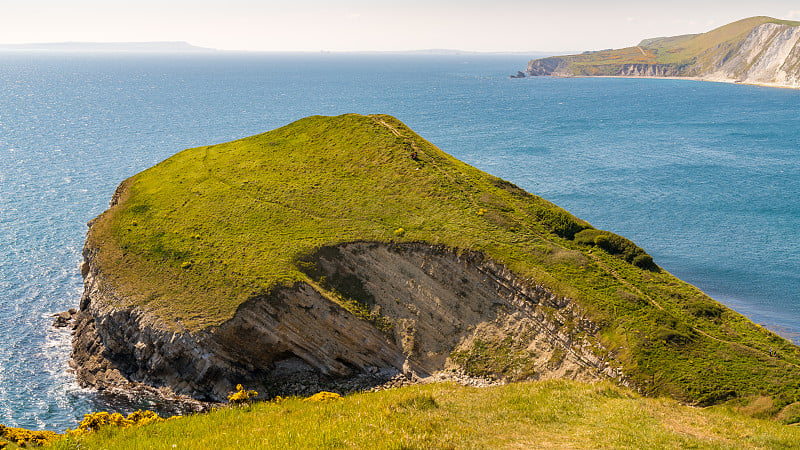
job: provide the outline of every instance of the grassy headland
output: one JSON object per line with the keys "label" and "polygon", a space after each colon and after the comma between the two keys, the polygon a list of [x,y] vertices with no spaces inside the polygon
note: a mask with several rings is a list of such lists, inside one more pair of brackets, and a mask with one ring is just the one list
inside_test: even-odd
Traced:
{"label": "grassy headland", "polygon": [[546,58],[541,61],[551,60],[562,63],[563,70],[573,76],[616,76],[624,66],[635,65],[654,66],[652,65],[668,66],[673,76],[699,76],[727,59],[726,53],[735,49],[755,27],[768,23],[793,26],[799,26],[800,22],[781,20],[764,16],[758,16],[737,21],[720,27],[705,33],[645,39],[636,46],[598,51],[588,51],[581,54]]}
{"label": "grassy headland", "polygon": [[[97,259],[105,279],[133,305],[155,312],[179,328],[194,331],[216,327],[231,318],[245,300],[309,278],[298,268],[303,258],[321,247],[354,241],[425,242],[481,252],[517,273],[577,302],[601,329],[601,339],[613,358],[623,365],[625,374],[645,393],[667,395],[692,403],[709,404],[736,398],[772,397],[770,415],[800,400],[800,352],[797,347],[724,306],[654,265],[646,252],[625,238],[599,230],[547,201],[450,157],[389,115],[347,115],[335,117],[310,117],[266,133],[219,145],[189,149],[123,182],[117,203],[95,221],[86,245],[98,249]],[[499,349],[484,356],[490,360],[509,349]]]}
{"label": "grassy headland", "polygon": [[[124,430],[109,428],[81,438],[79,448],[96,449],[281,448],[378,448],[383,449],[466,448],[669,448],[739,449],[746,448],[795,448],[800,440],[800,428],[768,420],[744,417],[729,407],[693,408],[665,398],[647,399],[607,383],[593,385],[567,381],[551,381],[514,384],[489,388],[471,388],[450,384],[421,385],[374,393],[357,394],[322,403],[293,398],[280,402],[258,403],[242,408],[226,408],[205,414]],[[75,448],[76,441],[55,442],[55,449]]]}

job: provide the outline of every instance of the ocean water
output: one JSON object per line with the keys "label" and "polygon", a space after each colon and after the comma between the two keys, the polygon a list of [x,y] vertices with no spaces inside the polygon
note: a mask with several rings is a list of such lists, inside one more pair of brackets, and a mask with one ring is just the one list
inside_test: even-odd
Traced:
{"label": "ocean water", "polygon": [[87,222],[105,209],[117,183],[185,148],[221,142],[266,131],[312,114],[385,113],[394,115],[448,153],[552,201],[597,226],[629,237],[647,250],[661,266],[764,325],[798,342],[800,331],[800,91],[676,80],[507,78],[527,64],[524,55],[470,55],[426,56],[314,54],[297,55],[237,54],[116,56],[79,54],[9,53],[0,55],[0,424],[59,430],[74,426],[84,413],[107,406],[90,392],[79,389],[68,371],[69,331],[53,329],[51,315],[78,305],[82,285],[78,267]]}

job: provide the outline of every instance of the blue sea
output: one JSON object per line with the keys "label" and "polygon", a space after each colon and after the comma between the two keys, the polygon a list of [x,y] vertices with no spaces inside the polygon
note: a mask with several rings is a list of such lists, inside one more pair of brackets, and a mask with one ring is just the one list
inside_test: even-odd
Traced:
{"label": "blue sea", "polygon": [[90,392],[80,390],[67,370],[70,331],[52,329],[52,314],[78,306],[82,286],[78,268],[87,222],[104,210],[118,182],[182,150],[260,133],[312,114],[383,113],[394,115],[447,153],[550,200],[597,226],[629,237],[648,251],[662,267],[772,330],[800,343],[800,91],[679,80],[507,78],[527,65],[525,55],[452,55],[252,54],[120,55],[0,53],[0,353],[0,424],[58,430],[74,426],[84,413],[106,406]]}

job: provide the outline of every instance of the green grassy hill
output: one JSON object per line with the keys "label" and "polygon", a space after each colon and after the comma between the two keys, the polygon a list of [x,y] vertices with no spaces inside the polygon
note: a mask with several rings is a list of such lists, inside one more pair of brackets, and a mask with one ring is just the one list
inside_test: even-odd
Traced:
{"label": "green grassy hill", "polygon": [[348,396],[338,400],[319,403],[295,398],[276,403],[257,403],[248,407],[222,409],[213,412],[125,430],[105,429],[77,440],[58,441],[52,446],[56,449],[183,449],[206,448],[222,449],[367,448],[391,449],[470,448],[681,448],[721,449],[796,448],[800,440],[800,428],[762,419],[746,418],[729,407],[693,408],[665,398],[648,399],[608,384],[592,385],[566,381],[509,384],[491,388],[469,388],[451,384],[426,385]]}
{"label": "green grassy hill", "polygon": [[[701,76],[712,71],[725,62],[755,27],[768,23],[792,26],[799,26],[800,22],[781,20],[763,16],[759,16],[736,21],[705,33],[645,39],[636,46],[619,49],[588,52],[576,55],[560,56],[531,61],[528,72],[534,75],[611,76],[622,75],[627,66],[637,65],[641,67],[658,66],[666,76]],[[548,71],[543,69],[559,67],[559,71]]]}
{"label": "green grassy hill", "polygon": [[[757,325],[656,266],[643,250],[623,237],[597,230],[560,208],[509,183],[450,157],[389,115],[347,115],[335,117],[312,116],[267,133],[219,145],[189,149],[125,181],[116,194],[116,204],[93,222],[86,247],[98,249],[96,257],[104,278],[126,302],[160,316],[181,329],[192,331],[212,330],[232,317],[244,301],[298,282],[312,282],[302,269],[304,258],[324,246],[355,241],[422,242],[480,252],[522,276],[578,303],[600,330],[598,335],[612,359],[620,363],[631,382],[644,393],[667,395],[692,403],[709,404],[736,398],[772,397],[771,414],[800,399],[800,351],[796,346]],[[495,348],[476,355],[475,370],[501,371],[509,349]],[[564,324],[579,339],[580,327]]]}

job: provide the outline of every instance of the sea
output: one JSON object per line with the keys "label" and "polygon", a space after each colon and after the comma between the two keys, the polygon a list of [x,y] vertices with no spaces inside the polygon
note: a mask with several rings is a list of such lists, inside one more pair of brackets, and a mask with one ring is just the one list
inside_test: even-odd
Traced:
{"label": "sea", "polygon": [[61,431],[76,424],[86,412],[112,407],[89,391],[79,388],[68,369],[70,330],[52,328],[52,314],[78,307],[82,286],[79,266],[87,222],[105,210],[116,186],[126,178],[186,148],[223,142],[273,129],[310,115],[387,113],[395,116],[449,154],[558,204],[597,227],[626,236],[648,251],[659,265],[768,328],[800,344],[800,91],[683,80],[595,78],[508,78],[527,65],[527,55],[447,54],[353,54],[331,53],[277,54],[212,52],[196,54],[116,54],[9,52],[0,55],[0,424]]}

